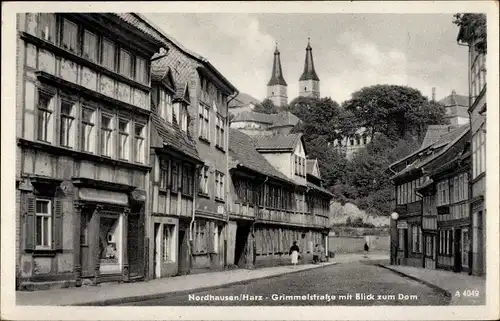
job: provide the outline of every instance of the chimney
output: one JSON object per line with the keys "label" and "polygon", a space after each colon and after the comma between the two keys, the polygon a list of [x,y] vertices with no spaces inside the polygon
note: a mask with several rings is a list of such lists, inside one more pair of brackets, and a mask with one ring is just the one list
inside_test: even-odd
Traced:
{"label": "chimney", "polygon": [[453,89],[452,92],[452,96],[455,97],[456,93],[455,89]]}
{"label": "chimney", "polygon": [[434,102],[436,98],[436,88],[434,87],[432,87],[432,101]]}

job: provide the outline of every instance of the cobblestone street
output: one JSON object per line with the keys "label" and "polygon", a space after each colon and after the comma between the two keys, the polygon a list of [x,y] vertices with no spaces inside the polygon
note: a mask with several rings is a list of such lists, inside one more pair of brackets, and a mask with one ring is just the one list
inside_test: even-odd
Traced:
{"label": "cobblestone street", "polygon": [[[215,306],[248,305],[266,305],[270,306],[289,305],[344,305],[351,306],[374,305],[447,305],[450,301],[446,296],[421,283],[402,277],[388,270],[376,266],[372,263],[357,262],[353,263],[342,264],[280,276],[275,278],[250,281],[246,284],[236,285],[208,291],[177,294],[158,299],[130,303],[124,304],[129,306],[208,305]],[[310,297],[289,300],[281,296],[306,296]],[[326,296],[322,299],[313,299],[313,295]],[[403,294],[407,299],[398,297]],[[330,301],[325,297],[330,294]],[[240,301],[235,301],[237,296]]]}

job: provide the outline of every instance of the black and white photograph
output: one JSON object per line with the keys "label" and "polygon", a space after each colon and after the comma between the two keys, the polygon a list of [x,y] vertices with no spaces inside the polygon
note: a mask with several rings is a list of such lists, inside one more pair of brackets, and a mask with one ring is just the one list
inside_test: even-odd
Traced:
{"label": "black and white photograph", "polygon": [[420,1],[396,2],[242,2],[175,2],[41,3],[4,6],[2,27],[2,319],[245,319],[378,319],[495,319],[499,318],[498,246],[499,221],[498,200],[498,2]]}

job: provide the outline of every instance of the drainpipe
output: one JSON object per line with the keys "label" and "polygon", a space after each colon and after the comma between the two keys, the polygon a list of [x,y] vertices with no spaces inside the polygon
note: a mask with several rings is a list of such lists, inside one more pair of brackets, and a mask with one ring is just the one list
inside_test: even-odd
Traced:
{"label": "drainpipe", "polygon": [[196,165],[195,170],[195,177],[193,187],[193,204],[191,220],[189,226],[189,241],[188,245],[189,247],[188,249],[191,256],[192,253],[193,233],[193,227],[195,219],[196,203],[196,199],[198,188],[198,179],[195,179],[200,175],[197,175],[201,167],[201,165]]}
{"label": "drainpipe", "polygon": [[229,103],[237,97],[240,91],[235,90],[234,94],[226,103],[226,112],[227,124],[228,124],[225,137],[224,136],[225,141],[226,151],[226,166],[224,191],[225,193],[225,203],[224,203],[226,215],[226,222],[224,246],[224,266],[227,266],[227,252],[229,233],[229,217],[230,217],[228,204],[229,200],[229,158],[229,130],[230,132],[229,125]]}

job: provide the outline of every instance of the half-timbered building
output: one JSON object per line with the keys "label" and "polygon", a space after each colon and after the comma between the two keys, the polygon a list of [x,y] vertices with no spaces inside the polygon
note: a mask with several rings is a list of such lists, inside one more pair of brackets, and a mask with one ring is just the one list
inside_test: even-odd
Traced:
{"label": "half-timbered building", "polygon": [[16,114],[17,158],[16,175],[17,227],[16,260],[18,285],[22,289],[33,289],[79,285],[83,282],[126,281],[144,277],[144,221],[148,208],[150,105],[150,58],[164,46],[148,29],[139,28],[139,19],[135,14],[89,13],[27,13],[18,15],[17,96]]}

